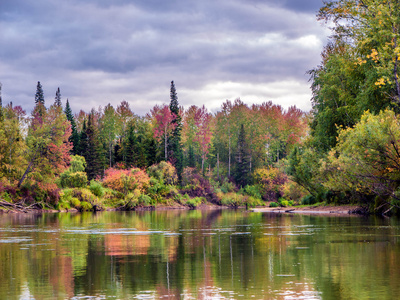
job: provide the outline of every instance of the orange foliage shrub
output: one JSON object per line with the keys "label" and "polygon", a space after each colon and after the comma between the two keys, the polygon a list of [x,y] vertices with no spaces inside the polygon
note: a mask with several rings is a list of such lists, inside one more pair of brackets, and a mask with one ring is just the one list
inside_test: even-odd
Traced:
{"label": "orange foliage shrub", "polygon": [[143,192],[149,183],[150,179],[146,172],[140,169],[136,168],[129,169],[129,170],[109,168],[105,171],[105,175],[102,181],[103,186],[107,187],[125,194],[134,190],[137,189],[142,192]]}

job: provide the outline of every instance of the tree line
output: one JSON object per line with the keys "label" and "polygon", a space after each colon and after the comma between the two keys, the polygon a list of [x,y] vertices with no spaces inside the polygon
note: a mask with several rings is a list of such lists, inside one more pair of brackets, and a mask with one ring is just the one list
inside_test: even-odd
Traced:
{"label": "tree line", "polygon": [[[296,144],[302,143],[307,134],[307,115],[294,106],[285,110],[280,106],[270,102],[248,105],[239,99],[234,101],[226,100],[219,111],[213,114],[204,105],[200,107],[193,105],[186,109],[179,105],[175,85],[172,80],[170,90],[170,104],[155,105],[145,116],[139,116],[133,112],[127,101],[122,101],[115,107],[111,104],[86,112],[82,110],[74,114],[68,98],[63,106],[60,88],[57,89],[54,101],[46,108],[42,85],[38,81],[35,97],[35,106],[30,115],[20,107],[10,103],[0,107],[0,166],[1,190],[14,195],[29,194],[34,199],[40,199],[43,192],[48,199],[53,194],[59,193],[66,175],[78,172],[86,173],[81,181],[96,181],[105,183],[112,172],[106,170],[123,170],[140,169],[146,172],[153,166],[167,161],[175,170],[177,177],[175,185],[184,187],[188,174],[196,173],[203,179],[221,183],[228,182],[237,189],[252,185],[257,171],[266,168],[272,168],[281,162]],[[72,165],[81,164],[72,172]],[[32,195],[32,190],[39,194]],[[279,190],[274,193],[279,197]]]}

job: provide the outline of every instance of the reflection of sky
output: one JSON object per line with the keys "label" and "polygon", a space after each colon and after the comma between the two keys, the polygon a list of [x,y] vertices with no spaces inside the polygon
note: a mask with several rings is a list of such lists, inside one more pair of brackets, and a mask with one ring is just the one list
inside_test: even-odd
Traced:
{"label": "reflection of sky", "polygon": [[227,99],[233,100],[239,97],[246,103],[272,101],[285,107],[295,104],[302,109],[310,109],[310,90],[306,71],[318,65],[322,48],[326,42],[327,32],[315,19],[315,13],[323,3],[319,0],[300,1],[296,0],[277,1],[245,0],[196,1],[122,0],[51,1],[47,0],[28,1],[20,0],[1,0],[0,5],[0,80],[3,84],[3,101],[21,105],[29,112],[33,106],[37,80],[43,84],[47,106],[53,102],[57,87],[60,87],[63,101],[69,98],[72,109],[76,113],[82,108],[87,111],[93,107],[104,106],[109,102],[115,107],[123,100],[127,100],[136,114],[143,115],[154,105],[169,101],[170,80],[175,80],[180,104],[186,107],[193,104],[206,107],[214,111]]}

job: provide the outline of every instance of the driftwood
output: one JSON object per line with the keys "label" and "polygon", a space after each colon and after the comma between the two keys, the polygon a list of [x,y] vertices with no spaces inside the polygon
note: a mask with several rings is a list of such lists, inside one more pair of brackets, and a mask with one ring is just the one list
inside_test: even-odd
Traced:
{"label": "driftwood", "polygon": [[30,212],[34,210],[43,209],[44,205],[50,208],[46,203],[34,203],[30,205],[27,205],[22,201],[15,203],[11,203],[0,199],[0,206],[10,212],[14,211],[15,212],[19,212],[26,213]]}

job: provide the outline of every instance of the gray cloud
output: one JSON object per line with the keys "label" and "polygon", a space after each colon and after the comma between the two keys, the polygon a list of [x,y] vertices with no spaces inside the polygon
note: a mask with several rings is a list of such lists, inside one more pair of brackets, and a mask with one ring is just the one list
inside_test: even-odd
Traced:
{"label": "gray cloud", "polygon": [[[172,79],[176,82],[180,104],[187,106],[192,104],[216,107],[226,99],[240,97],[246,101],[272,101],[277,102],[294,97],[291,103],[286,100],[280,104],[287,106],[295,104],[305,109],[309,108],[309,85],[305,72],[319,63],[321,50],[326,38],[326,30],[317,23],[314,16],[322,2],[315,0],[300,1],[296,0],[279,1],[265,0],[178,1],[150,0],[94,0],[80,1],[76,0],[57,2],[49,0],[26,1],[22,0],[1,0],[0,8],[0,80],[3,84],[3,99],[22,106],[28,110],[32,109],[36,84],[39,80],[43,85],[48,104],[52,103],[56,89],[60,87],[64,99],[69,98],[74,111],[105,105],[109,102],[115,106],[123,100],[129,101],[136,113],[143,115],[155,104],[169,101],[169,84]],[[296,94],[293,87],[273,89],[274,84],[281,86],[282,82],[296,83]]]}

